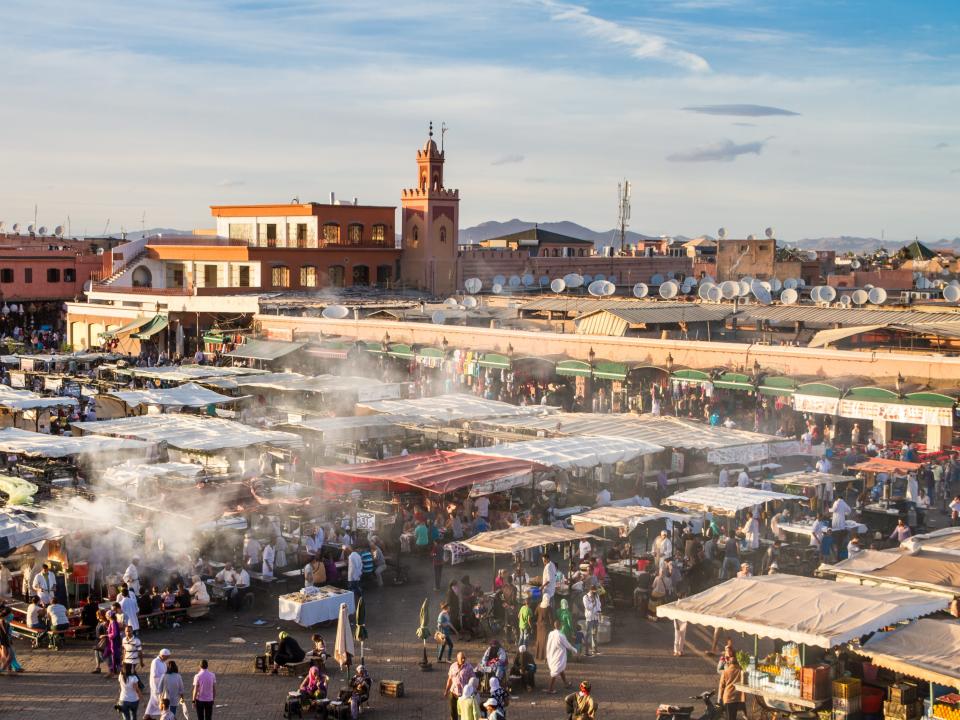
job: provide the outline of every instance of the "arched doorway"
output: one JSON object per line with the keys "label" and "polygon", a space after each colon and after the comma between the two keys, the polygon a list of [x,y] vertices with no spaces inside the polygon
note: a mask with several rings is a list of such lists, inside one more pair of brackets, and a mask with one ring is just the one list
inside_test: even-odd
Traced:
{"label": "arched doorway", "polygon": [[141,265],[134,268],[131,279],[133,287],[137,287],[152,288],[152,273],[146,266]]}

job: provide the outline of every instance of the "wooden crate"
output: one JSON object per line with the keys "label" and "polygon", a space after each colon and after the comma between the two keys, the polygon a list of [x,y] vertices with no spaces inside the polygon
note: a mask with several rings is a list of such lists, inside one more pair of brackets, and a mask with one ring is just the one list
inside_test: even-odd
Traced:
{"label": "wooden crate", "polygon": [[395,680],[381,680],[379,687],[379,692],[381,696],[395,697],[400,698],[404,696],[404,686],[403,681]]}
{"label": "wooden crate", "polygon": [[828,698],[831,690],[830,667],[825,665],[819,665],[817,666],[801,668],[801,697],[810,700],[820,700]]}
{"label": "wooden crate", "polygon": [[914,703],[917,699],[917,686],[909,683],[898,683],[890,686],[888,696],[890,701],[906,705],[907,704]]}
{"label": "wooden crate", "polygon": [[859,698],[861,694],[861,681],[856,678],[841,678],[843,679],[834,680],[832,684],[833,698],[850,699],[855,697]]}

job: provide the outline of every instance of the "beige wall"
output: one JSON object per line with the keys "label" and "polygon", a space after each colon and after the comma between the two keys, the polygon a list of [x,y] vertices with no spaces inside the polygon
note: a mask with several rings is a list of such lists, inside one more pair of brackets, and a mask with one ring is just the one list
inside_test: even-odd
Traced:
{"label": "beige wall", "polygon": [[591,346],[598,359],[626,362],[644,362],[664,366],[668,354],[673,356],[674,365],[703,369],[718,367],[733,369],[751,368],[756,359],[766,372],[791,375],[818,375],[822,377],[863,376],[876,380],[895,378],[899,372],[912,382],[942,381],[946,378],[960,378],[960,359],[931,355],[852,351],[728,343],[594,336],[397,322],[384,320],[344,321],[263,315],[256,318],[269,338],[288,340],[298,337],[318,336],[321,330],[327,335],[341,335],[368,341],[379,341],[388,332],[392,342],[417,343],[439,347],[445,337],[451,347],[505,353],[508,345],[513,345],[515,356],[564,354],[572,358],[586,360]]}

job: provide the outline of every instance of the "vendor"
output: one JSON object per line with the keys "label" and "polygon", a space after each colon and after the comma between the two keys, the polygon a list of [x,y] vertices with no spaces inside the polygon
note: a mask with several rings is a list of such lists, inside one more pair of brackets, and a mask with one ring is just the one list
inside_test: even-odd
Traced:
{"label": "vendor", "polygon": [[305,659],[305,652],[299,645],[296,640],[285,631],[279,632],[279,643],[272,659],[274,667],[272,673],[277,674],[280,667],[301,662]]}
{"label": "vendor", "polygon": [[193,575],[193,583],[189,589],[190,601],[191,605],[209,605],[210,599],[206,586],[202,581],[199,575]]}

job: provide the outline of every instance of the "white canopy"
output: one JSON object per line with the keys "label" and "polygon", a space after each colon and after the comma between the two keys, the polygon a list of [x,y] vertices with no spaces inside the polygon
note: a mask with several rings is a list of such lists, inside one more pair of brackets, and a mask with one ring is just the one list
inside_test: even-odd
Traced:
{"label": "white canopy", "polygon": [[29,544],[35,545],[49,539],[53,539],[64,535],[61,530],[34,520],[25,513],[9,509],[0,510],[0,557],[5,557],[19,548]]}
{"label": "white canopy", "polygon": [[208,378],[233,377],[264,374],[268,371],[251,368],[207,365],[196,365],[162,366],[150,368],[129,367],[121,368],[114,365],[105,366],[101,369],[107,369],[121,375],[129,375],[141,378],[157,379],[170,382],[186,382]]}
{"label": "white canopy", "polygon": [[202,387],[194,383],[187,384],[165,389],[154,389],[115,391],[106,394],[111,397],[117,398],[129,406],[146,405],[152,405],[164,407],[205,407],[209,405],[220,405],[238,401],[244,398],[223,395]]}
{"label": "white canopy", "polygon": [[448,394],[407,400],[391,400],[363,403],[358,406],[377,413],[409,416],[426,423],[436,422],[475,420],[498,417],[516,417],[546,414],[556,409],[542,406],[518,406],[503,402],[486,399],[467,394]]}
{"label": "white canopy", "polygon": [[960,527],[950,527],[914,536],[905,541],[901,546],[911,551],[922,550],[935,552],[944,554],[960,556]]}
{"label": "white canopy", "polygon": [[192,463],[172,462],[148,464],[129,461],[103,470],[101,477],[105,482],[115,487],[125,487],[131,485],[135,485],[144,480],[157,480],[189,482],[193,482],[203,469],[201,465]]}
{"label": "white canopy", "polygon": [[711,487],[693,488],[670,496],[663,501],[675,506],[701,510],[701,511],[731,514],[776,500],[804,500],[803,496],[767,491],[746,487]]}
{"label": "white canopy", "polygon": [[878,633],[865,643],[859,652],[868,657],[874,665],[918,679],[960,689],[960,626],[955,621],[926,619],[921,619],[888,633]]}
{"label": "white canopy", "polygon": [[690,516],[679,513],[671,513],[654,507],[635,506],[619,507],[608,506],[595,508],[587,512],[573,515],[570,520],[575,530],[579,532],[591,532],[601,527],[610,527],[623,528],[630,532],[639,525],[659,520],[669,520],[682,523],[691,520]]}
{"label": "white canopy", "polygon": [[134,439],[114,438],[95,436],[56,436],[45,433],[32,432],[10,427],[0,430],[0,452],[39,457],[57,458],[89,454],[102,454],[124,450],[147,450],[152,447],[152,443]]}
{"label": "white canopy", "polygon": [[516,553],[528,549],[556,543],[579,541],[590,536],[586,533],[545,525],[538,526],[524,526],[520,528],[481,533],[461,542],[465,546],[472,551],[480,553],[497,554]]}
{"label": "white canopy", "polygon": [[230,420],[190,415],[175,414],[171,415],[144,415],[117,419],[77,423],[72,425],[84,432],[121,437],[133,437],[154,442],[166,442],[169,446],[186,451],[208,452],[261,445],[269,445],[285,447],[300,447],[303,443],[300,437],[292,433],[260,429]]}
{"label": "white canopy", "polygon": [[4,385],[0,385],[0,406],[18,412],[26,410],[61,407],[74,407],[78,406],[78,401],[71,397],[58,396],[54,397],[46,397],[24,389],[17,389]]}
{"label": "white canopy", "polygon": [[354,442],[377,438],[401,437],[407,430],[399,423],[404,419],[396,416],[384,415],[357,416],[314,418],[288,424],[289,427],[322,433],[324,442]]}
{"label": "white canopy", "polygon": [[642,456],[655,454],[664,450],[662,446],[652,444],[641,440],[626,438],[595,436],[555,438],[499,444],[490,447],[466,448],[457,451],[463,453],[528,460],[540,464],[564,469],[579,468],[590,468],[599,465],[630,461]]}
{"label": "white canopy", "polygon": [[833,647],[901,621],[913,619],[945,609],[949,601],[929,594],[850,584],[790,575],[769,575],[733,579],[693,596],[657,608],[657,616],[718,628],[825,648]]}
{"label": "white canopy", "polygon": [[814,487],[823,485],[857,481],[857,478],[850,476],[845,476],[811,471],[809,472],[796,472],[779,475],[772,477],[769,481],[774,485],[801,487]]}

